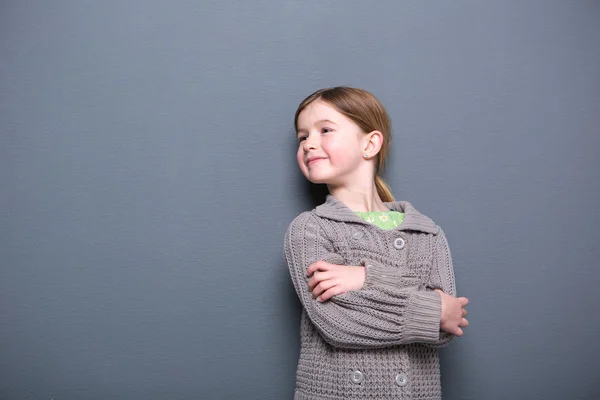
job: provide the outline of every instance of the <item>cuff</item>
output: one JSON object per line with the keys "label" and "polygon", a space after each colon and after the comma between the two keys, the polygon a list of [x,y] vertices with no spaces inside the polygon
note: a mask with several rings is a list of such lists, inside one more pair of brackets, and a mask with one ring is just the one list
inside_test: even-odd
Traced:
{"label": "cuff", "polygon": [[405,323],[406,335],[409,342],[426,342],[430,343],[439,340],[440,331],[441,301],[439,293],[431,291],[415,291],[410,297],[405,314]]}
{"label": "cuff", "polygon": [[364,260],[360,263],[365,267],[365,281],[363,287],[366,289],[383,285],[385,285],[397,287],[397,286],[401,279],[401,275],[399,269],[397,269],[386,267],[379,263],[371,260]]}

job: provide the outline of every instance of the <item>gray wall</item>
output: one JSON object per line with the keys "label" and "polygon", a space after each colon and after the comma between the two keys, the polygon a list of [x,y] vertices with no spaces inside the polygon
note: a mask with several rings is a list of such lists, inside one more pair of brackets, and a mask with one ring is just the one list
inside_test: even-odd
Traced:
{"label": "gray wall", "polygon": [[459,292],[471,299],[469,331],[442,351],[444,399],[597,399],[600,394],[599,247],[600,53],[599,1],[294,1],[227,1],[173,2],[149,1],[2,1],[0,15],[0,399],[288,399],[292,396],[298,347],[299,308],[282,255],[282,240],[289,221],[320,199],[296,170],[292,117],[299,100],[317,88],[345,84],[369,89],[387,105],[396,128],[388,178],[398,198],[409,200],[446,229],[453,253]]}

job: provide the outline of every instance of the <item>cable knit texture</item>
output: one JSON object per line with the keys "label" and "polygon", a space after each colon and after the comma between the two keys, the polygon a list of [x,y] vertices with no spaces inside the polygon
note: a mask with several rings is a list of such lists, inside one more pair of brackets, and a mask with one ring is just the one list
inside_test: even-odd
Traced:
{"label": "cable knit texture", "polygon": [[[432,290],[438,288],[451,295],[456,295],[451,256],[444,233],[432,220],[421,214],[407,202],[385,203],[388,208],[405,214],[404,220],[396,229],[384,230],[366,222],[333,196],[329,195],[325,203],[313,210],[301,214],[290,224],[285,238],[284,253],[297,294],[303,306],[301,321],[301,350],[298,364],[295,400],[412,399],[441,399],[440,375],[437,348],[448,344],[453,336],[439,329],[441,309],[440,295]],[[316,301],[308,289],[306,272],[309,265],[320,260],[341,265],[361,265],[366,267],[366,279],[362,289],[337,296],[323,303]]]}

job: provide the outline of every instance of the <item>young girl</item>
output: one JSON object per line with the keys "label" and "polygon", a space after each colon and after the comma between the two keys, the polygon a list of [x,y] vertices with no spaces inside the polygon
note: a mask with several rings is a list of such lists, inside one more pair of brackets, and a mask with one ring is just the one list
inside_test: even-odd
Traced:
{"label": "young girl", "polygon": [[420,213],[407,201],[395,201],[387,185],[379,176],[388,152],[391,126],[386,110],[371,93],[355,88],[337,87],[317,91],[306,98],[297,109],[295,121],[298,143],[297,161],[304,176],[313,183],[327,184],[329,194],[324,204],[311,211],[302,213],[291,224],[286,234],[284,252],[297,294],[303,306],[301,325],[301,346],[295,395],[295,400],[408,399],[441,399],[440,375],[437,348],[448,344],[454,336],[461,336],[466,325],[466,298],[456,298],[454,278],[450,253],[444,233],[432,220]]}

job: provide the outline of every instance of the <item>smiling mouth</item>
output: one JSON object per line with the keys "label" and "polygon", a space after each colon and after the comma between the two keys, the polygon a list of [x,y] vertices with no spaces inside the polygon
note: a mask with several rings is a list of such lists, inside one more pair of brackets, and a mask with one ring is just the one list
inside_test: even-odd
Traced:
{"label": "smiling mouth", "polygon": [[326,159],[324,158],[315,158],[310,160],[309,160],[307,164],[309,166],[317,162]]}

